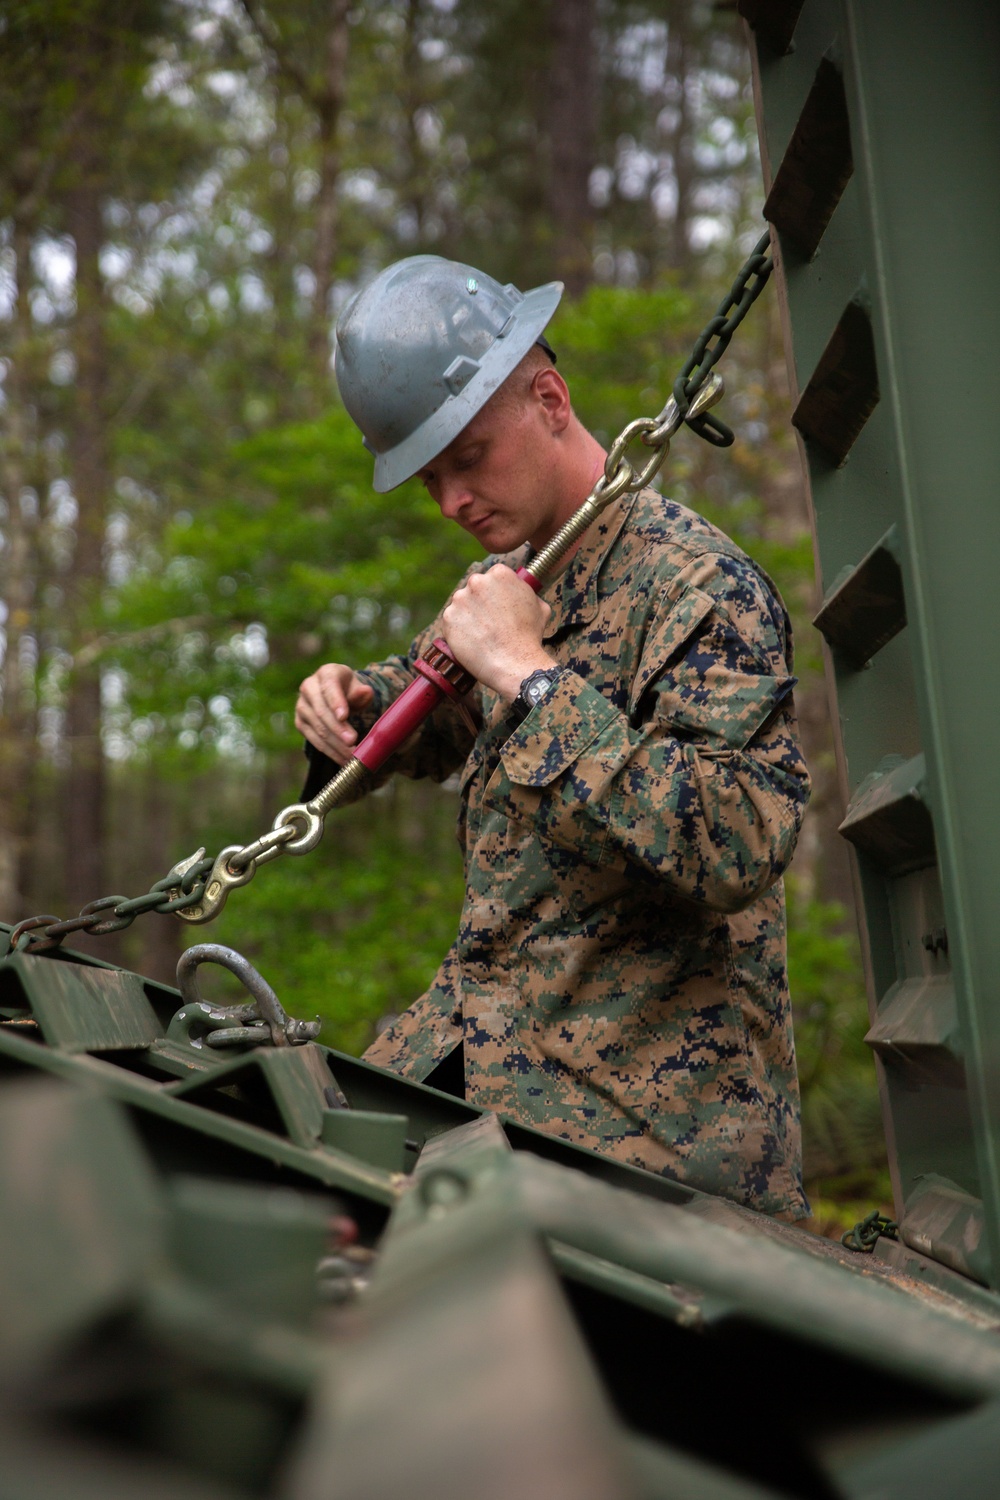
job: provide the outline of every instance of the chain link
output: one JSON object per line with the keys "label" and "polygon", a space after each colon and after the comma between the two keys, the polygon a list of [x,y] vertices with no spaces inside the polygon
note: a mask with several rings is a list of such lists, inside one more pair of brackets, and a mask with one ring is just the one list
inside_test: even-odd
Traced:
{"label": "chain link", "polygon": [[[612,444],[605,463],[603,483],[599,483],[597,494],[605,501],[622,493],[642,489],[650,483],[668,455],[671,437],[684,425],[715,446],[730,446],[735,439],[731,428],[707,410],[724,394],[721,379],[713,374],[714,367],[728,347],[735,332],[762,291],[773,271],[769,229],[760,237],[727,294],[699,336],[674,385],[671,396],[657,418],[638,417],[627,425]],[[636,468],[625,455],[636,439],[655,450],[652,456]]]}
{"label": "chain link", "polygon": [[841,1242],[846,1248],[869,1254],[873,1251],[877,1240],[882,1237],[894,1240],[898,1239],[898,1224],[875,1209],[842,1236]]}
{"label": "chain link", "polygon": [[[711,372],[686,405],[686,415],[682,414],[673,397],[657,418],[636,418],[626,426],[612,444],[606,459],[603,474],[589,497],[602,508],[623,493],[639,491],[650,483],[669,453],[671,438],[681,425],[686,424],[698,432],[708,409],[724,395],[724,385],[720,376]],[[636,440],[654,449],[654,453],[635,468],[626,456],[627,450]],[[591,521],[581,508],[579,525],[569,522],[580,535]]]}
{"label": "chain link", "polygon": [[716,446],[730,446],[735,439],[732,430],[717,417],[706,415],[690,421],[686,415],[693,399],[706,382],[714,366],[728,347],[734,333],[765,286],[773,269],[773,260],[769,252],[771,235],[769,229],[759,239],[726,296],[696,342],[691,354],[674,383],[672,399],[694,432]]}
{"label": "chain link", "polygon": [[[204,849],[177,864],[145,894],[132,898],[109,896],[87,904],[77,917],[62,921],[48,914],[23,920],[10,933],[9,951],[40,952],[57,946],[67,935],[80,931],[96,936],[128,928],[137,916],[149,911],[182,916],[189,921],[206,922],[220,910],[229,890],[248,883],[259,866],[284,854],[302,854],[316,846],[322,834],[323,814],[298,804],[279,812],[271,829],[246,846],[230,845],[214,858],[204,856]],[[623,493],[638,491],[648,485],[667,458],[671,439],[683,424],[715,446],[731,446],[735,436],[729,427],[707,410],[724,395],[723,381],[713,370],[749,310],[765,286],[773,268],[769,229],[761,236],[719,308],[703,330],[675,382],[671,396],[657,418],[641,417],[629,422],[611,445],[602,474],[590,498],[601,509]],[[655,451],[635,465],[626,454],[636,441]],[[581,527],[591,524],[582,507],[579,516]],[[851,1233],[857,1233],[870,1223],[871,1217]]]}
{"label": "chain link", "polygon": [[200,902],[214,861],[200,850],[197,855],[176,865],[144,894],[137,897],[110,896],[88,903],[75,918],[63,920],[49,914],[29,918],[16,925],[10,933],[8,951],[39,953],[58,946],[68,936],[77,932],[98,936],[125,929],[140,915],[150,911],[166,914],[175,913]]}

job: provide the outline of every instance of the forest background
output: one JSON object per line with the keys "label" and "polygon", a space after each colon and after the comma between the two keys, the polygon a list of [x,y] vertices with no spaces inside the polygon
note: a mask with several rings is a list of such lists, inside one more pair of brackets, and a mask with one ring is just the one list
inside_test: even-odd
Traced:
{"label": "forest background", "polygon": [[[605,442],[631,417],[658,412],[691,345],[761,229],[762,190],[745,41],[734,5],[688,0],[91,0],[0,0],[0,410],[4,429],[0,467],[0,918],[73,911],[101,894],[143,892],[182,855],[256,837],[299,792],[305,764],[291,717],[298,682],[324,660],[369,661],[401,647],[436,611],[478,548],[412,483],[386,497],[371,492],[369,460],[337,397],[331,371],[332,321],[349,296],[394,258],[427,251],[467,261],[523,288],[560,276],[568,290],[549,331],[584,422]],[[803,1094],[807,1180],[818,1227],[831,1232],[889,1196],[873,1066],[862,1040],[866,1022],[819,649],[812,553],[773,290],[746,319],[723,364],[736,446],[720,453],[685,431],[675,442],[661,486],[720,525],[776,577],[794,618],[799,710],[816,789],[790,879],[790,967]],[[268,865],[208,930],[155,915],[80,948],[170,982],[182,944],[209,939],[230,944],[255,961],[294,1015],[324,1017],[324,1041],[360,1052],[380,1022],[419,995],[454,935],[462,892],[454,786],[396,782],[360,806],[335,813],[315,854]]]}

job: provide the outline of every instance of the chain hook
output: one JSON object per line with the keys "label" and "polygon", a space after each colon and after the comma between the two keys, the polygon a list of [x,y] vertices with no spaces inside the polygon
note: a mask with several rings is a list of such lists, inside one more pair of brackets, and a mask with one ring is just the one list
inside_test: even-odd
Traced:
{"label": "chain hook", "polygon": [[256,872],[256,860],[250,859],[241,869],[233,868],[230,857],[242,853],[243,845],[234,844],[223,848],[217,856],[205,883],[204,890],[198,900],[177,910],[175,914],[182,920],[194,925],[210,921],[221,912],[231,891],[248,883]]}

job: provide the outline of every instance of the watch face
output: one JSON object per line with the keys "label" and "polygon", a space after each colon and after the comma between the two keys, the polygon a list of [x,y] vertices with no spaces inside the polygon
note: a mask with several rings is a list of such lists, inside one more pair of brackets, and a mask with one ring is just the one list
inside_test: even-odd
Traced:
{"label": "watch face", "polygon": [[554,677],[538,675],[527,686],[525,690],[525,697],[535,706],[550,690],[554,681]]}
{"label": "watch face", "polygon": [[548,670],[538,669],[526,677],[514,702],[515,711],[522,720],[536,706],[546,697],[558,679],[559,669],[557,667]]}

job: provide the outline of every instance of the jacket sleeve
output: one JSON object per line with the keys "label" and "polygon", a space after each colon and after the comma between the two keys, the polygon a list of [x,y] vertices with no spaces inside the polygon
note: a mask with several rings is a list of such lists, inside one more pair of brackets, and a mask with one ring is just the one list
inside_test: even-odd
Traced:
{"label": "jacket sleeve", "polygon": [[630,870],[643,883],[656,882],[680,897],[725,913],[747,906],[782,874],[790,860],[809,793],[808,774],[797,738],[789,667],[790,637],[785,611],[750,562],[726,556],[695,562],[666,587],[649,623],[625,712],[571,668],[504,744],[500,767],[486,791],[487,803],[521,819],[533,819],[543,840],[590,865]]}

